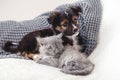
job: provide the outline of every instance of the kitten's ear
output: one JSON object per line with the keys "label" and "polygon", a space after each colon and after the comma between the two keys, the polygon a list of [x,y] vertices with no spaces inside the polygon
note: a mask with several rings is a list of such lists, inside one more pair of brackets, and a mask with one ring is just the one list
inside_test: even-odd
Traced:
{"label": "kitten's ear", "polygon": [[65,36],[69,39],[72,39],[72,36]]}
{"label": "kitten's ear", "polygon": [[56,36],[60,39],[63,37],[63,33],[61,33]]}
{"label": "kitten's ear", "polygon": [[36,37],[37,44],[38,42],[40,45],[41,39],[40,37]]}
{"label": "kitten's ear", "polygon": [[36,37],[37,43],[41,46],[43,46],[43,42],[44,40],[42,38],[38,37]]}

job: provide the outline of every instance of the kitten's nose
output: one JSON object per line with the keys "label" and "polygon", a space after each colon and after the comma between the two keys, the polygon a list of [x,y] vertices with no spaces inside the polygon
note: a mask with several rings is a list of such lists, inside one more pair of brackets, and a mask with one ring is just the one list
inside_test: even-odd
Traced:
{"label": "kitten's nose", "polygon": [[39,60],[43,60],[43,57],[41,56],[39,56]]}
{"label": "kitten's nose", "polygon": [[42,60],[42,58],[39,58],[39,60]]}

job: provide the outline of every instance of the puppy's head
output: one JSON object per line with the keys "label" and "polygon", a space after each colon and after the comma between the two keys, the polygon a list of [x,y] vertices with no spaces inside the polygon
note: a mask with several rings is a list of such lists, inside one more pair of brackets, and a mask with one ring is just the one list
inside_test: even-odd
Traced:
{"label": "puppy's head", "polygon": [[79,24],[80,24],[78,20],[79,14],[81,12],[82,12],[80,7],[70,7],[65,11],[55,12],[55,11],[51,13],[50,18],[49,16],[48,21],[52,26],[53,28],[56,32],[57,33],[63,32],[65,35],[71,35],[75,33],[75,32],[79,30]]}

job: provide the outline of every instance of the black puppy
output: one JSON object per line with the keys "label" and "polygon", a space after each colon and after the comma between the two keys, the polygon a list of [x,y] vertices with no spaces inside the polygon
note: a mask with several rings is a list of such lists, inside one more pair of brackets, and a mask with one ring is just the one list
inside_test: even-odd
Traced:
{"label": "black puppy", "polygon": [[71,7],[69,8],[65,11],[58,12],[54,11],[51,14],[48,19],[48,21],[52,26],[51,28],[40,30],[28,33],[28,34],[23,37],[15,49],[15,47],[12,47],[15,45],[10,41],[6,42],[4,46],[3,47],[4,50],[8,52],[16,53],[20,53],[23,56],[28,58],[33,59],[33,58],[36,54],[40,53],[38,49],[39,49],[40,46],[37,41],[36,38],[37,37],[44,38],[42,37],[52,36],[58,34],[62,32],[65,36],[62,37],[63,41],[64,41],[63,44],[64,45],[68,43],[72,44],[72,41],[71,41],[65,37],[67,35],[68,36],[72,35],[77,31],[79,30],[79,20],[78,22],[79,13],[81,12],[81,8],[79,7]]}

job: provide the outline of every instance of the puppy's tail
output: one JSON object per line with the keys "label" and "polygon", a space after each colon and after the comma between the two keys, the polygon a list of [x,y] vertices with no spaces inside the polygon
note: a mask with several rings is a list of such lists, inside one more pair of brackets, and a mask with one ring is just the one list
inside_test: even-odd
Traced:
{"label": "puppy's tail", "polygon": [[17,52],[17,48],[18,44],[16,43],[11,42],[13,41],[7,41],[2,48],[4,49],[2,50],[5,50],[7,52],[16,53]]}

